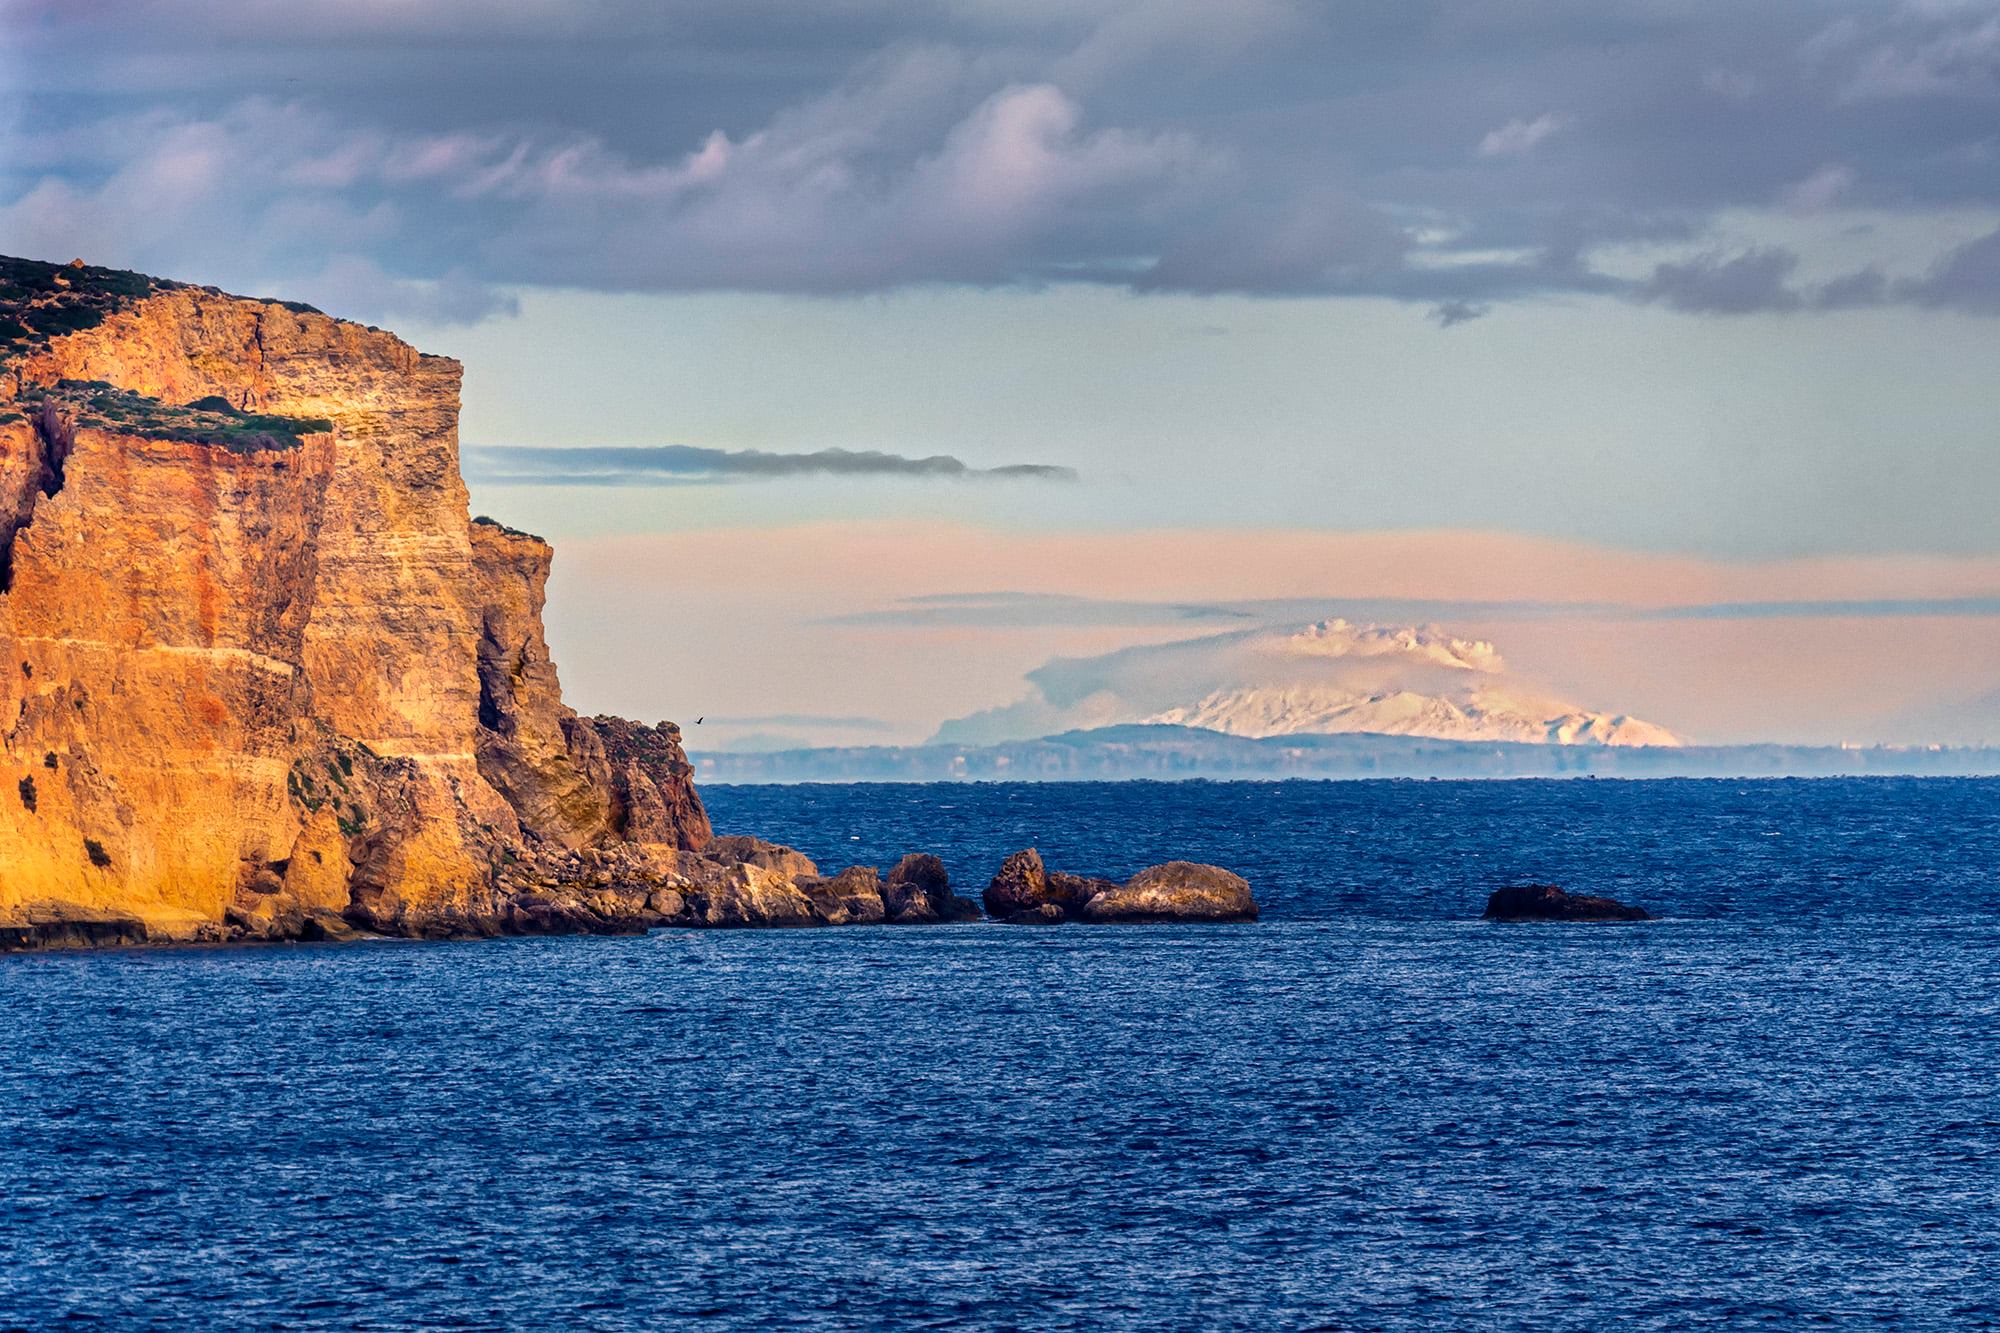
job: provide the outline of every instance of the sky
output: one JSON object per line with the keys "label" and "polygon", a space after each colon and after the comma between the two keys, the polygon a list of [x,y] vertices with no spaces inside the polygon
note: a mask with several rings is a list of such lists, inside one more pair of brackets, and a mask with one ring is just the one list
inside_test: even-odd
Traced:
{"label": "sky", "polygon": [[466,361],[462,444],[475,507],[557,543],[549,632],[573,702],[585,710],[706,719],[703,743],[919,741],[947,719],[1011,702],[1041,663],[1271,619],[1432,620],[1497,642],[1513,667],[1581,701],[1713,741],[2000,742],[2000,0],[1061,0],[0,0],[0,252],[103,263],[313,303]]}

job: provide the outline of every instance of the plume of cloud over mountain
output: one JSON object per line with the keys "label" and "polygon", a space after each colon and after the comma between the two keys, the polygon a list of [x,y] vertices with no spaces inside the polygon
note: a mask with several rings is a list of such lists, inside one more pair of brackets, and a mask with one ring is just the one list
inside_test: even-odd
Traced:
{"label": "plume of cloud over mountain", "polygon": [[1361,732],[1460,740],[1586,745],[1681,745],[1682,739],[1666,728],[1625,715],[1592,711],[1513,677],[1492,643],[1452,637],[1435,628],[1364,627],[1333,619],[1298,629],[1263,629],[1129,649],[1090,659],[1057,659],[1029,674],[1030,695],[1014,704],[947,723],[936,735],[939,743],[984,744],[1032,738],[1070,730],[1138,722],[1190,726],[1250,737]]}
{"label": "plume of cloud over mountain", "polygon": [[1072,481],[1078,475],[1071,468],[1041,464],[1012,464],[980,469],[949,455],[913,457],[877,451],[856,451],[834,448],[801,453],[719,449],[684,445],[554,447],[470,445],[464,453],[469,477],[492,484],[570,485],[643,485],[816,476],[913,479]]}

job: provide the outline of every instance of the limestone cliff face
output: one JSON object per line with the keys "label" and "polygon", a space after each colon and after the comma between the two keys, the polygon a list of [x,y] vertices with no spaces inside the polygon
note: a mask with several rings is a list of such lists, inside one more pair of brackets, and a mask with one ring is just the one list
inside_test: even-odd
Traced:
{"label": "limestone cliff face", "polygon": [[711,837],[676,730],[581,719],[564,706],[539,619],[552,552],[540,540],[468,518],[455,434],[461,368],[383,333],[300,308],[98,270],[0,261],[0,542],[0,924],[100,918],[136,919],[154,939],[329,933],[352,926],[419,934],[506,928],[521,882],[562,883],[548,865],[587,854],[617,862],[631,881],[658,880]]}

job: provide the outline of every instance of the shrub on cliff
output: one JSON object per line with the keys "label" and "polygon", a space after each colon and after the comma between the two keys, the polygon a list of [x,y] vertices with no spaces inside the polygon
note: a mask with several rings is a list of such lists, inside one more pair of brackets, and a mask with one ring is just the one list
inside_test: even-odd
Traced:
{"label": "shrub on cliff", "polygon": [[236,454],[296,448],[305,435],[332,431],[330,420],[245,412],[214,394],[179,406],[95,380],[65,380],[42,392],[39,409],[47,415],[65,407],[73,414],[73,424],[154,439],[165,439],[225,448]]}

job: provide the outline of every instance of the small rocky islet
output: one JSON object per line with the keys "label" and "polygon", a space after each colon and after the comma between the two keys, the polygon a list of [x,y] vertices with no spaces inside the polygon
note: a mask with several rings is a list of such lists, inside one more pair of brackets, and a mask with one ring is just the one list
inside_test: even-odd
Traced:
{"label": "small rocky islet", "polygon": [[1037,849],[1029,848],[1007,857],[984,893],[983,903],[989,916],[1013,924],[1193,922],[1255,922],[1259,912],[1249,885],[1242,877],[1220,867],[1177,860],[1144,869],[1122,883],[1047,869]]}
{"label": "small rocky islet", "polygon": [[1655,916],[1644,908],[1602,896],[1572,893],[1556,885],[1542,884],[1526,884],[1502,887],[1491,893],[1482,919],[1499,922],[1627,922],[1657,920]]}

